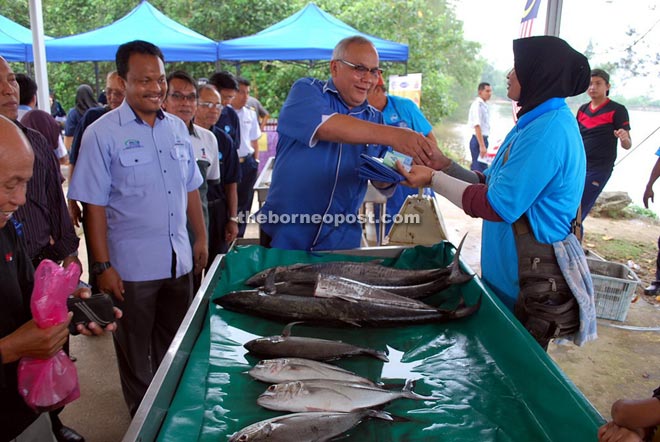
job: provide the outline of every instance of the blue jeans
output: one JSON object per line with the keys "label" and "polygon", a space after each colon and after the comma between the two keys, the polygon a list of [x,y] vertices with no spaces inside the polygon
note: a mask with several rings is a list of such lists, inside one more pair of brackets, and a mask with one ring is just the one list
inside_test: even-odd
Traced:
{"label": "blue jeans", "polygon": [[583,194],[581,202],[582,220],[586,218],[592,207],[608,181],[612,173],[612,169],[607,170],[587,170]]}
{"label": "blue jeans", "polygon": [[[471,170],[476,171],[483,172],[487,169],[488,165],[484,163],[479,162],[478,158],[480,154],[480,150],[478,141],[475,134],[470,138],[470,150],[472,161],[471,166]],[[486,147],[488,147],[488,136],[483,136]]]}

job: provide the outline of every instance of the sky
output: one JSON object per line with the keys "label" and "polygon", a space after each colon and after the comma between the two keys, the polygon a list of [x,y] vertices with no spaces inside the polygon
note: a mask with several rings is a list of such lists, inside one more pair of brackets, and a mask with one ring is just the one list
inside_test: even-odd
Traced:
{"label": "sky", "polygon": [[[591,67],[598,67],[599,63],[618,61],[624,53],[624,49],[634,43],[635,39],[625,35],[630,26],[638,30],[638,37],[650,30],[634,47],[640,57],[654,57],[660,48],[657,44],[660,40],[660,6],[656,6],[657,0],[563,0],[560,36],[577,50],[584,52],[591,41],[595,55],[590,60]],[[481,55],[498,69],[505,70],[512,66],[513,58],[511,40],[518,38],[520,21],[526,0],[450,0],[455,6],[457,18],[464,22],[464,33],[466,39],[479,42],[482,46]],[[651,76],[643,78],[631,78],[622,70],[612,75],[611,84],[616,93],[630,97],[645,95],[660,100],[660,66],[656,70]],[[542,0],[539,17],[534,24],[533,35],[543,35],[547,0]],[[651,42],[656,43],[654,49]]]}

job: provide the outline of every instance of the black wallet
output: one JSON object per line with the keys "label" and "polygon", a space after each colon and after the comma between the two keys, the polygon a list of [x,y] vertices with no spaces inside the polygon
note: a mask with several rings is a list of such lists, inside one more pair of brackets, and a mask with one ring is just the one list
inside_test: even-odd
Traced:
{"label": "black wallet", "polygon": [[67,298],[67,306],[69,311],[73,312],[73,317],[69,325],[69,329],[71,334],[75,335],[79,333],[76,327],[79,323],[87,326],[88,322],[93,322],[104,328],[111,323],[115,321],[112,298],[107,294],[103,293],[94,294],[89,298],[81,298],[73,297]]}

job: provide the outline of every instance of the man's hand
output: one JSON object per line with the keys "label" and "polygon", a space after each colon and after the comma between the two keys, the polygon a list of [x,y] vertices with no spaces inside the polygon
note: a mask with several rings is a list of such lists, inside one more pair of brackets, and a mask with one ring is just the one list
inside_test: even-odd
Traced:
{"label": "man's hand", "polygon": [[229,220],[226,224],[225,227],[225,241],[229,244],[230,244],[237,238],[238,232],[238,224],[234,221]]}
{"label": "man's hand", "polygon": [[648,202],[649,198],[653,203],[654,201],[654,192],[652,188],[647,186],[644,193],[643,198],[644,207],[648,209]]}
{"label": "man's hand", "polygon": [[480,155],[483,157],[485,157],[487,153],[487,148],[485,144],[480,144],[479,147],[480,151]]}
{"label": "man's hand", "polygon": [[82,211],[77,201],[69,199],[68,202],[68,209],[70,217],[72,222],[76,227],[80,227],[82,219]]}
{"label": "man's hand", "polygon": [[437,171],[441,171],[448,167],[451,163],[451,159],[444,155],[440,149],[434,149],[431,159],[431,162],[428,166]]}
{"label": "man's hand", "polygon": [[73,315],[69,313],[67,321],[57,325],[43,329],[39,328],[34,320],[30,320],[10,334],[0,340],[0,347],[2,350],[2,357],[3,363],[8,363],[16,361],[23,357],[31,357],[41,359],[46,359],[52,356],[62,348],[69,334],[68,325]]}
{"label": "man's hand", "polygon": [[194,274],[200,274],[207,265],[208,257],[208,247],[204,237],[204,241],[196,240],[193,246],[193,254],[194,270]]}
{"label": "man's hand", "polygon": [[[82,324],[78,324],[76,327],[79,333],[88,336],[98,336],[104,334],[104,332],[114,332],[117,328],[117,323],[113,322],[109,324],[104,328],[103,328],[94,322],[89,322],[86,326]],[[89,288],[82,287],[76,290],[72,295],[75,297],[86,299],[91,297],[91,292]],[[120,319],[122,316],[122,311],[116,307],[113,307],[115,319]]]}
{"label": "man's hand", "polygon": [[78,265],[82,273],[82,264],[79,259],[78,256],[68,256],[63,260],[62,265],[62,267],[65,268],[69,266],[70,264],[74,263]]}
{"label": "man's hand", "polygon": [[437,147],[433,145],[429,139],[423,135],[414,131],[407,129],[402,129],[397,132],[398,136],[391,144],[392,148],[397,151],[412,157],[415,164],[427,165],[430,166],[435,152],[438,151]]}
{"label": "man's hand", "polygon": [[398,160],[396,164],[398,172],[403,175],[407,180],[401,184],[415,188],[430,186],[434,170],[425,166],[413,165],[408,173]]}
{"label": "man's hand", "polygon": [[97,278],[98,287],[102,292],[110,294],[116,297],[118,300],[123,301],[124,288],[122,279],[114,267],[111,267],[102,272]]}
{"label": "man's hand", "polygon": [[614,136],[618,138],[620,140],[622,148],[629,149],[631,146],[631,139],[629,133],[626,129],[619,129],[614,131]]}
{"label": "man's hand", "polygon": [[617,425],[613,422],[609,422],[598,428],[598,442],[643,442],[642,435],[635,431]]}

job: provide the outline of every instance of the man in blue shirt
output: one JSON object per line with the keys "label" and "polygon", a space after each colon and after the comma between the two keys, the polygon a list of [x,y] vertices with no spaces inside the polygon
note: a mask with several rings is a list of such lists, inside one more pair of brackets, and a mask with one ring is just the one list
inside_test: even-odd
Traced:
{"label": "man in blue shirt", "polygon": [[[407,98],[387,94],[387,91],[381,74],[379,77],[375,86],[368,94],[368,100],[371,105],[383,113],[384,123],[391,126],[407,128],[425,135],[433,145],[437,147],[437,141],[432,131],[432,127],[415,102]],[[388,233],[392,226],[392,220],[397,215],[401,208],[407,197],[418,193],[417,189],[413,189],[405,186],[397,186],[393,194],[387,201],[386,208],[387,218],[386,233]],[[426,189],[431,196],[433,193],[430,189]]]}
{"label": "man in blue shirt", "polygon": [[[96,262],[92,265],[100,290],[113,294],[124,313],[120,330],[114,334],[114,339],[123,391],[130,413],[134,415],[150,382],[186,312],[192,297],[192,269],[199,273],[207,263],[207,239],[198,189],[202,182],[185,124],[178,118],[163,112],[161,108],[167,89],[162,52],[155,46],[143,41],[134,41],[120,46],[116,56],[117,70],[125,85],[126,99],[118,108],[105,114],[84,132],[79,157],[69,193],[70,198],[87,204],[85,213],[92,252]],[[195,235],[195,242],[191,250],[186,224],[188,220]]]}
{"label": "man in blue shirt", "polygon": [[270,246],[286,249],[318,250],[346,249],[360,247],[361,228],[356,215],[366,193],[367,181],[358,176],[361,152],[380,157],[389,144],[395,149],[411,156],[418,164],[428,163],[435,147],[422,135],[406,129],[382,125],[382,115],[366,102],[367,92],[375,84],[380,73],[378,52],[370,41],[355,35],[340,41],[334,50],[330,64],[331,79],[326,82],[311,78],[300,79],[294,84],[280,113],[277,152],[270,189],[265,205],[257,216],[263,231],[270,239]]}

